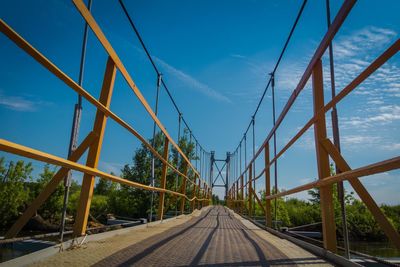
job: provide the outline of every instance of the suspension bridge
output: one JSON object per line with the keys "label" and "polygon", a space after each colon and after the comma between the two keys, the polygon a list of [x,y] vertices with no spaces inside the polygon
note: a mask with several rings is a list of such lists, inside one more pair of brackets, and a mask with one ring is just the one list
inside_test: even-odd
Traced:
{"label": "suspension bridge", "polygon": [[[197,265],[220,266],[317,265],[327,266],[395,265],[380,259],[349,250],[346,223],[343,224],[344,247],[338,246],[333,201],[333,185],[337,186],[342,218],[346,222],[346,214],[344,204],[343,181],[349,182],[394,247],[400,250],[400,236],[361,181],[362,177],[399,169],[400,157],[389,158],[353,169],[341,153],[337,109],[337,105],[398,52],[400,48],[400,39],[392,43],[337,94],[335,90],[332,41],[357,2],[354,0],[345,0],[331,22],[328,0],[327,3],[327,30],[288,100],[280,113],[276,115],[275,98],[275,73],[290,41],[307,1],[303,2],[250,122],[236,148],[223,158],[217,158],[214,151],[206,151],[192,131],[178,106],[122,1],[122,11],[140,42],[157,75],[157,94],[155,108],[151,107],[107,37],[102,30],[91,12],[91,0],[87,5],[81,0],[73,0],[74,5],[86,23],[82,51],[81,70],[78,83],[46,57],[46,51],[40,51],[1,18],[0,23],[1,33],[32,58],[79,95],[79,100],[75,108],[68,158],[63,158],[10,140],[0,139],[0,151],[54,165],[59,167],[50,181],[7,231],[0,243],[10,243],[24,238],[17,235],[63,181],[65,185],[64,204],[68,202],[68,193],[72,170],[83,173],[82,185],[72,233],[73,238],[60,244],[64,251],[58,252],[60,245],[45,253],[39,252],[3,263],[7,265],[27,265],[46,266],[63,265],[132,266],[193,266]],[[87,236],[90,209],[96,177],[140,190],[152,192],[152,201],[157,200],[156,219],[143,226],[138,226]],[[107,120],[111,120],[140,141],[142,145],[152,153],[152,179],[148,184],[125,179],[98,169]],[[317,245],[304,237],[299,238],[281,231],[278,225],[276,199],[314,188],[319,188],[322,225],[322,240]],[[318,180],[280,192],[272,190],[272,186],[278,187],[277,162],[310,128],[314,128],[314,140]],[[154,123],[152,143],[148,140],[131,125],[110,109],[110,105],[117,73],[121,75]],[[99,99],[92,95],[82,85],[83,66],[87,35],[90,29],[108,55]],[[308,121],[281,149],[277,150],[277,131],[284,122],[286,116],[309,81],[312,83],[312,95],[313,115]],[[175,141],[158,116],[158,100],[160,88],[164,88],[179,116],[179,134],[182,122],[188,130],[195,145],[195,159],[190,158],[179,144],[180,137]],[[273,126],[262,143],[255,149],[254,129],[258,112],[268,89],[272,92]],[[96,110],[92,131],[78,143],[78,133],[82,99],[88,101]],[[324,100],[324,82],[322,58],[326,52],[330,56],[332,100]],[[212,193],[215,187],[222,187],[225,192],[225,206],[211,206]],[[166,219],[166,196],[172,196],[177,203],[175,217]],[[326,115],[331,111],[333,140],[328,138]],[[163,139],[161,152],[155,148],[154,137],[159,130]],[[167,172],[173,172],[177,178],[175,186],[168,187]],[[260,207],[264,215],[262,224],[255,219],[255,206]],[[171,162],[168,154],[174,149],[179,156],[181,164]],[[264,196],[255,190],[256,181],[265,183]],[[161,162],[162,168],[160,176],[155,175],[155,161]],[[63,240],[66,209],[64,205],[61,234]],[[336,173],[331,174],[330,161],[334,162]],[[250,161],[248,147],[252,140],[252,153]],[[350,255],[364,258],[357,261]]]}

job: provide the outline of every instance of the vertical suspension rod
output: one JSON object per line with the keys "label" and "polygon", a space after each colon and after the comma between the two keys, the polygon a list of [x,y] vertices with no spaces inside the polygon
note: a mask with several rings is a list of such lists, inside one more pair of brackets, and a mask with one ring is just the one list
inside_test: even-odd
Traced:
{"label": "vertical suspension rod", "polygon": [[[71,131],[69,147],[68,154],[69,158],[75,149],[76,149],[78,140],[80,124],[81,115],[82,111],[82,96],[78,94],[78,100],[74,108],[74,113]],[[64,180],[64,190],[63,205],[61,217],[60,230],[60,241],[62,244],[64,235],[65,225],[66,212],[69,199],[69,194],[71,183],[72,176],[72,172],[73,171],[69,170]],[[87,42],[88,30],[88,25],[85,20],[85,25],[84,29],[82,45],[78,83],[81,87],[83,83],[84,66],[86,55]],[[90,12],[92,4],[92,0],[88,0],[88,9]]]}
{"label": "vertical suspension rod", "polygon": [[[342,226],[344,243],[345,253],[345,258],[350,259],[348,230],[347,223],[347,219],[345,203],[345,196],[344,185],[343,180],[337,183],[338,196],[341,208]],[[337,112],[336,105],[333,105],[331,115],[332,125],[333,141],[335,145],[339,152],[341,151],[340,144],[340,136],[338,122],[338,116]],[[336,97],[335,79],[334,62],[332,41],[331,41],[328,48],[329,50],[330,74],[332,99]],[[331,24],[330,9],[330,1],[326,0],[327,23],[328,30]],[[336,164],[335,164],[336,173],[341,173]]]}

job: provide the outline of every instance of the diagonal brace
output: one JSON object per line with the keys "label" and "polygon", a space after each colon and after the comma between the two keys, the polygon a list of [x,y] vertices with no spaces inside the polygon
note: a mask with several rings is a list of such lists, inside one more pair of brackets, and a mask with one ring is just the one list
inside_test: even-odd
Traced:
{"label": "diagonal brace", "polygon": [[[36,212],[39,208],[55,190],[59,184],[64,178],[67,174],[70,169],[63,167],[61,167],[45,187],[41,193],[36,197],[24,212],[12,226],[5,235],[5,239],[15,237],[26,224],[29,220]],[[77,162],[80,158],[90,146],[93,142],[98,136],[94,132],[90,132],[80,145],[73,151],[68,160]]]}
{"label": "diagonal brace", "polygon": [[[394,228],[372,197],[367,190],[361,183],[358,178],[352,178],[348,180],[360,198],[364,203],[370,211],[386,235],[393,244],[400,250],[400,236],[398,232]],[[327,152],[335,162],[341,172],[351,171],[351,168],[334,145],[332,143],[329,139],[325,139],[321,141],[322,145]]]}

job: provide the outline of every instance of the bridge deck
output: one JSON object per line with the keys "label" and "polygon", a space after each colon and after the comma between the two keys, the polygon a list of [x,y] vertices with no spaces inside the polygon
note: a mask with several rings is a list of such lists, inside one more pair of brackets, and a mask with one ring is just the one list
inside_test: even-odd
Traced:
{"label": "bridge deck", "polygon": [[293,266],[297,265],[330,266],[330,264],[295,245],[286,240],[281,239],[270,234],[221,206],[204,209],[196,214],[180,220],[172,220],[156,226],[134,231],[122,236],[117,236],[97,242],[89,242],[84,249],[77,249],[63,252],[38,263],[37,266],[61,266],[66,264],[77,265],[113,266],[117,265],[124,266],[182,266],[195,265],[218,266],[283,266],[288,265]]}

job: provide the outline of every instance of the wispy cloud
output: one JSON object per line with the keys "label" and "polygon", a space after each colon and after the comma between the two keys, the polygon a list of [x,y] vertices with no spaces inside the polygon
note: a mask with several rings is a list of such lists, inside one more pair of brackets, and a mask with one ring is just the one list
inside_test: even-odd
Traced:
{"label": "wispy cloud", "polygon": [[377,49],[386,44],[389,43],[392,38],[398,34],[394,30],[370,26],[357,31],[352,33],[351,36],[346,36],[339,38],[338,42],[334,42],[335,57],[340,59],[341,58],[345,58],[357,55],[357,54],[364,53],[369,50],[373,49]]}
{"label": "wispy cloud", "polygon": [[355,127],[368,128],[375,127],[379,125],[384,125],[395,121],[400,120],[400,105],[385,105],[387,106],[382,106],[375,109],[378,112],[375,114],[364,114],[364,116],[357,116],[345,117],[343,121],[344,127]]}
{"label": "wispy cloud", "polygon": [[153,57],[158,63],[162,68],[162,69],[170,74],[185,84],[190,88],[195,90],[207,96],[216,100],[228,103],[232,103],[232,101],[226,96],[215,90],[209,86],[199,81],[195,78],[184,72],[183,71],[176,68],[164,61],[157,57],[153,56]]}
{"label": "wispy cloud", "polygon": [[29,97],[25,96],[17,96],[5,95],[0,89],[0,105],[8,109],[23,112],[32,112],[37,111],[39,107],[45,104],[49,104],[49,103],[42,101],[33,99]]}

